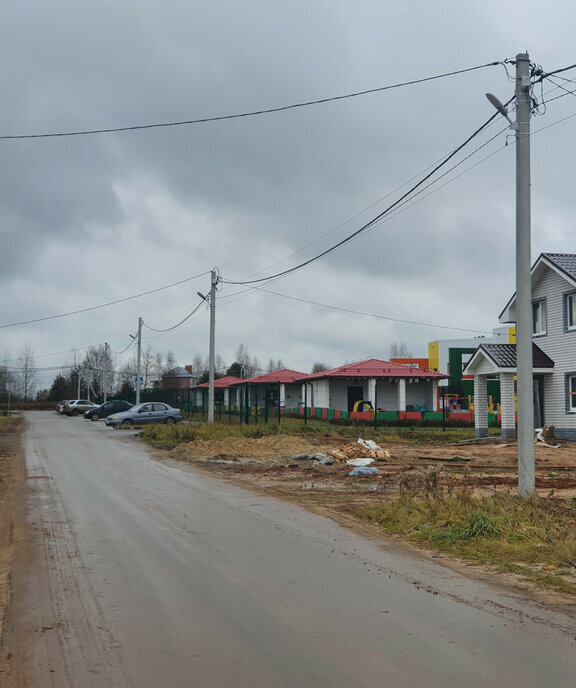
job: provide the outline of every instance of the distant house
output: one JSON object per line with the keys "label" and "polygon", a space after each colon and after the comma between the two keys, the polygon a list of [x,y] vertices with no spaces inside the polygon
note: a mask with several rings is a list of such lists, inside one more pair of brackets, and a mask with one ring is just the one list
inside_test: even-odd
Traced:
{"label": "distant house", "polygon": [[[532,290],[532,320],[534,396],[534,426],[555,425],[555,436],[576,441],[576,254],[543,253],[536,261],[531,270]],[[477,437],[486,434],[485,407],[485,382],[488,375],[499,374],[502,391],[502,435],[509,436],[515,434],[514,401],[514,376],[516,372],[516,357],[515,344],[503,351],[481,345],[467,365],[465,372],[474,376],[476,429]],[[514,323],[516,319],[516,295],[514,294],[500,315],[500,323]]]}
{"label": "distant house", "polygon": [[[242,379],[234,376],[226,376],[214,380],[215,396],[215,403],[225,406],[233,406],[239,404],[239,390],[238,385],[244,381]],[[208,406],[209,382],[194,386],[192,394],[192,406]]]}
{"label": "distant house", "polygon": [[188,370],[181,366],[177,366],[161,376],[161,388],[166,389],[189,389],[195,386],[198,378]]}
{"label": "distant house", "polygon": [[301,394],[306,397],[307,405],[345,411],[352,411],[357,401],[369,401],[374,408],[392,411],[437,411],[437,390],[438,382],[448,377],[441,373],[424,369],[377,359],[370,359],[301,377],[298,381],[309,388]]}
{"label": "distant house", "polygon": [[247,379],[241,381],[240,393],[242,394],[242,403],[247,406],[262,406],[288,408],[297,407],[302,400],[301,396],[302,384],[294,381],[303,377],[305,373],[288,369],[280,370]]}

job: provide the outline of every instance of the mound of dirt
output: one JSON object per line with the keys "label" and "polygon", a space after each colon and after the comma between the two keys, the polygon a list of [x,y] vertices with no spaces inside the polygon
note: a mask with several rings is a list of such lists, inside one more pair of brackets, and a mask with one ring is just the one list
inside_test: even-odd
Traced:
{"label": "mound of dirt", "polygon": [[324,450],[323,446],[317,443],[312,439],[307,439],[286,435],[275,435],[254,439],[241,437],[235,438],[231,437],[218,440],[203,441],[199,440],[177,446],[170,452],[170,456],[177,459],[192,460],[211,459],[224,457],[228,458],[263,459],[288,458],[297,454],[311,454]]}

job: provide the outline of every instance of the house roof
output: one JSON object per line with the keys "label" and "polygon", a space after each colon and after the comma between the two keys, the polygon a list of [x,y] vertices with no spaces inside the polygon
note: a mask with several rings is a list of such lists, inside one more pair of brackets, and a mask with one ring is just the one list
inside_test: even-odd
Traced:
{"label": "house roof", "polygon": [[[546,269],[552,269],[567,281],[572,287],[576,288],[576,254],[548,253],[542,253],[535,262],[531,269],[531,276],[532,290]],[[516,318],[516,293],[514,293],[500,314],[499,319],[501,323],[515,322]]]}
{"label": "house roof", "polygon": [[[214,388],[225,388],[242,383],[243,381],[242,379],[234,376],[226,376],[214,380]],[[209,388],[209,382],[205,382],[196,386],[195,388]]]}
{"label": "house roof", "polygon": [[172,369],[166,373],[161,376],[164,378],[193,378],[197,377],[187,371],[184,367],[180,366],[176,366],[176,367]]}
{"label": "house roof", "polygon": [[[481,344],[463,370],[465,374],[473,372],[482,359],[489,361],[493,367],[495,372],[516,372],[516,344]],[[533,370],[536,372],[550,372],[554,365],[554,361],[534,343],[532,344],[533,358]]]}
{"label": "house roof", "polygon": [[431,379],[444,379],[449,376],[437,372],[373,358],[358,362],[341,366],[331,370],[318,372],[301,378],[302,381],[308,381],[316,379],[331,378],[341,379],[360,378],[408,378]]}
{"label": "house roof", "polygon": [[295,380],[303,377],[306,373],[288,369],[283,369],[281,370],[275,371],[259,376],[253,377],[248,379],[240,380],[241,384],[248,383],[252,384],[263,383],[291,383]]}

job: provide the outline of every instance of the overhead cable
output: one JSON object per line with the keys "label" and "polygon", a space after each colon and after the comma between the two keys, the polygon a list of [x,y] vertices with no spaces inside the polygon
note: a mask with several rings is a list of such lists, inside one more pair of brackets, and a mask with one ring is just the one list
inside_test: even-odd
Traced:
{"label": "overhead cable", "polygon": [[66,317],[107,307],[138,298],[162,291],[185,283],[209,274],[210,270],[197,275],[157,288],[119,299],[102,304],[81,309],[65,313],[6,324],[0,325],[0,329],[46,321]]}
{"label": "overhead cable", "polygon": [[[376,216],[362,226],[357,230],[319,254],[293,267],[270,276],[253,280],[247,280],[237,281],[224,279],[222,283],[231,284],[244,284],[246,285],[260,283],[285,275],[295,272],[327,255],[346,244],[365,231],[398,206],[429,179],[440,169],[445,165],[461,150],[482,131],[495,119],[500,115],[496,111],[487,121],[478,128],[461,144],[440,163],[398,199]],[[504,105],[507,105],[514,99],[512,98]]]}
{"label": "overhead cable", "polygon": [[152,331],[160,333],[167,332],[171,331],[179,327],[188,320],[191,316],[195,314],[206,301],[202,300],[198,304],[187,316],[178,323],[168,328],[162,329],[157,329],[147,325],[143,320],[142,324],[148,329]]}
{"label": "overhead cable", "polygon": [[486,64],[395,84],[336,96],[296,103],[288,105],[233,114],[179,121],[127,126],[120,127],[35,134],[11,135],[0,135],[0,140],[34,139],[60,137],[81,136],[162,128],[190,125],[257,116],[262,115],[352,98],[393,89],[457,75],[492,66],[502,65],[503,61],[495,61]]}
{"label": "overhead cable", "polygon": [[385,320],[402,323],[443,329],[456,330],[475,333],[485,334],[489,331],[449,326],[397,318],[341,307],[335,306],[276,292],[262,287],[254,287],[256,290],[289,299],[295,301],[309,304],[333,310]]}

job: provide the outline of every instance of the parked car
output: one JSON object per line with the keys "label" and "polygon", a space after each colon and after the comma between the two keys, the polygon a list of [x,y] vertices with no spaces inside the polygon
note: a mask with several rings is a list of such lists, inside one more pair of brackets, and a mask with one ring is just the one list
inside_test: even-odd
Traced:
{"label": "parked car", "polygon": [[98,405],[88,400],[81,399],[79,400],[72,400],[67,402],[64,407],[62,412],[66,415],[71,416],[76,416],[88,410],[97,408]]}
{"label": "parked car", "polygon": [[62,400],[57,403],[56,408],[57,413],[58,413],[62,414],[65,406],[71,400]]}
{"label": "parked car", "polygon": [[121,400],[110,400],[95,408],[85,411],[84,416],[85,419],[89,419],[93,421],[97,421],[101,418],[105,418],[115,413],[118,413],[129,410],[134,405],[127,401]]}
{"label": "parked car", "polygon": [[181,411],[164,403],[158,402],[146,402],[133,406],[130,410],[108,416],[105,421],[106,425],[112,427],[138,425],[149,423],[161,423],[172,424],[182,420]]}

